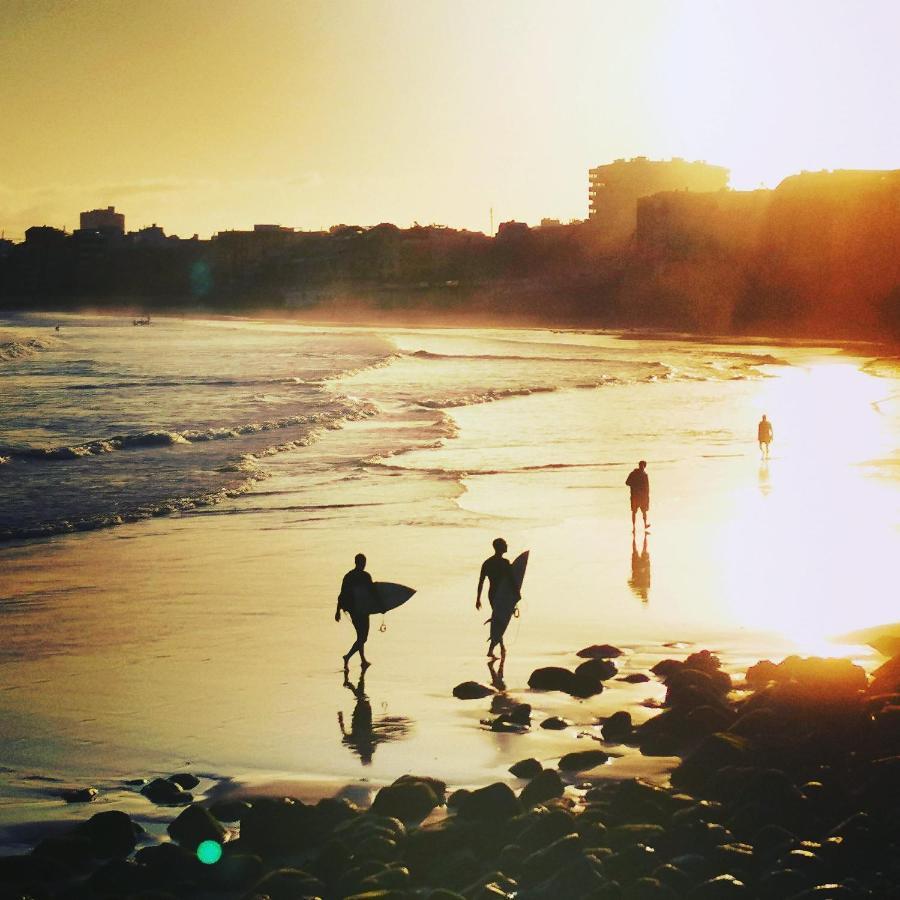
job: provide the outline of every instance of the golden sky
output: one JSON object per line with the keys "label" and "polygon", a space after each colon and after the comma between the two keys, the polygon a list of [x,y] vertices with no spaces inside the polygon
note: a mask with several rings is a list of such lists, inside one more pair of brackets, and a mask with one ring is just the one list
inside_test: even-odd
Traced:
{"label": "golden sky", "polygon": [[431,222],[487,230],[492,205],[496,220],[585,217],[588,167],[629,155],[701,159],[731,167],[734,187],[775,186],[783,176],[805,168],[900,168],[900,2],[888,0],[451,0],[0,0],[0,229],[16,240],[30,223],[76,228],[79,210],[115,204],[131,230],[157,221],[170,233],[202,235],[263,221],[314,229],[341,222],[357,224]]}

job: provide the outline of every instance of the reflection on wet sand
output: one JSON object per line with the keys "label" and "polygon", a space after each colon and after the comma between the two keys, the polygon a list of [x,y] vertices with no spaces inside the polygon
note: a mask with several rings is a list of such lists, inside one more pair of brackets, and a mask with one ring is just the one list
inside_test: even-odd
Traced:
{"label": "reflection on wet sand", "polygon": [[763,496],[767,496],[771,493],[772,487],[770,477],[768,457],[760,462],[758,476],[759,490]]}
{"label": "reflection on wet sand", "polygon": [[348,679],[344,679],[344,687],[348,688],[354,696],[356,701],[351,717],[350,730],[346,728],[342,710],[338,712],[338,721],[342,736],[341,742],[359,756],[363,765],[370,765],[376,748],[381,743],[402,739],[408,735],[412,726],[412,720],[402,716],[383,716],[373,719],[371,704],[365,690],[365,673],[362,672],[356,685]]}
{"label": "reflection on wet sand", "polygon": [[651,565],[648,547],[648,538],[645,533],[643,540],[642,548],[639,554],[634,536],[632,542],[631,569],[631,576],[628,583],[633,593],[644,602],[648,602],[651,582]]}
{"label": "reflection on wet sand", "polygon": [[504,679],[504,670],[505,658],[491,659],[487,662],[491,683],[494,688],[502,692],[506,690],[506,685]]}

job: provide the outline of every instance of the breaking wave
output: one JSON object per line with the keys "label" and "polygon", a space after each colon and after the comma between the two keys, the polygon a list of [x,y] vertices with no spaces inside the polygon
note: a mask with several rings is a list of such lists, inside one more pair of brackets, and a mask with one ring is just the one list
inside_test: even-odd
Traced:
{"label": "breaking wave", "polygon": [[[78,444],[45,448],[0,448],[6,458],[48,461],[70,460],[120,451],[137,450],[222,440],[236,439],[244,436],[302,426],[324,429],[339,428],[343,422],[359,420],[377,414],[377,408],[371,403],[344,399],[344,408],[337,412],[321,412],[224,427],[201,430],[168,431],[158,430],[99,439]],[[290,445],[296,445],[298,441],[291,441]]]}
{"label": "breaking wave", "polygon": [[51,338],[24,338],[0,343],[0,361],[8,361],[26,359],[34,356],[41,352],[52,349],[59,342]]}

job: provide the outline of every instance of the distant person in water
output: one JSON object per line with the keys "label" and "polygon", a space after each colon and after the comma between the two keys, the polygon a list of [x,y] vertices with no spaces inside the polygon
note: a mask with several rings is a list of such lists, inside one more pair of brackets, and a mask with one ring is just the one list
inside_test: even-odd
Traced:
{"label": "distant person in water", "polygon": [[625,483],[630,489],[630,499],[633,534],[636,527],[636,515],[639,509],[641,511],[645,530],[649,528],[648,515],[650,500],[649,478],[646,472],[647,461],[640,460],[637,468],[631,471],[627,478]]}
{"label": "distant person in water", "polygon": [[769,456],[769,446],[773,439],[773,430],[772,425],[764,413],[758,425],[758,440],[762,457],[767,459]]}
{"label": "distant person in water", "polygon": [[356,632],[356,640],[347,653],[343,657],[345,672],[348,668],[350,659],[355,653],[359,652],[362,669],[365,670],[370,664],[364,653],[364,647],[368,637],[370,612],[365,601],[371,596],[374,604],[374,609],[378,608],[379,600],[370,574],[365,571],[366,556],[360,553],[355,556],[355,567],[343,576],[335,614],[335,621],[339,623],[342,611],[348,612]]}
{"label": "distant person in water", "polygon": [[481,609],[481,595],[485,579],[489,581],[488,597],[492,610],[490,622],[490,643],[487,656],[496,659],[494,651],[499,644],[502,659],[507,651],[502,640],[513,610],[499,609],[495,603],[501,586],[508,585],[511,589],[516,600],[518,600],[520,593],[514,579],[511,562],[503,557],[508,548],[504,538],[497,538],[492,543],[495,553],[483,562],[480,572],[475,605],[476,611]]}

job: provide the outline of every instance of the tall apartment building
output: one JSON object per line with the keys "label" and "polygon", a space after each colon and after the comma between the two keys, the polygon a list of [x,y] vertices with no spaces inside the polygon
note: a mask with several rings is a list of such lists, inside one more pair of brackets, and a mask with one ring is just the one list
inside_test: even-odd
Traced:
{"label": "tall apartment building", "polygon": [[626,237],[634,231],[636,223],[637,200],[664,191],[713,192],[728,188],[729,169],[699,161],[690,162],[680,158],[668,160],[653,160],[640,156],[629,160],[621,159],[589,170],[589,222],[602,228],[610,237]]}
{"label": "tall apartment building", "polygon": [[80,229],[86,231],[96,231],[111,236],[124,236],[125,220],[124,214],[117,213],[114,206],[110,206],[105,209],[98,209],[80,212]]}

